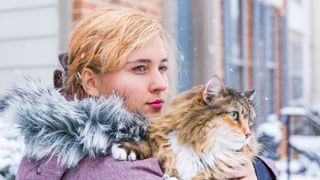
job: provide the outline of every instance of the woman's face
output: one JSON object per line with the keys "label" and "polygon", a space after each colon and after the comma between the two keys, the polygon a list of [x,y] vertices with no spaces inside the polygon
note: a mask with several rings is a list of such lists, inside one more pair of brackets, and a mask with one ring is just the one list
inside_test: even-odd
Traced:
{"label": "woman's face", "polygon": [[128,110],[134,112],[139,112],[149,117],[155,116],[159,114],[163,106],[167,94],[168,86],[167,72],[168,68],[168,57],[162,39],[158,36],[148,42],[146,45],[135,50],[129,55],[126,66],[122,70],[106,74],[103,79],[103,87],[107,95],[109,95],[113,92],[116,92],[120,95],[125,97],[125,104]]}

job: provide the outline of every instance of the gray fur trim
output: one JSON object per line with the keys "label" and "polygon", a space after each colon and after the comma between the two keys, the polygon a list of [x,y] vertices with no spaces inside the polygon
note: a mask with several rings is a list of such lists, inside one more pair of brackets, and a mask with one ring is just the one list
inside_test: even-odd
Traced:
{"label": "gray fur trim", "polygon": [[26,156],[33,159],[38,160],[47,157],[58,156],[59,164],[70,168],[75,167],[82,158],[87,155],[94,157],[105,154],[108,154],[112,143],[122,140],[130,140],[137,141],[146,135],[147,129],[147,119],[137,114],[127,112],[123,106],[123,100],[115,95],[105,98],[98,99],[90,98],[81,101],[77,100],[72,101],[68,101],[56,90],[45,86],[40,82],[25,77],[25,81],[21,83],[17,83],[11,87],[5,97],[0,103],[2,110],[9,108],[14,109],[14,118],[24,138],[26,146]]}
{"label": "gray fur trim", "polygon": [[8,106],[8,98],[10,97],[6,96],[1,99],[0,100],[0,113],[4,111]]}

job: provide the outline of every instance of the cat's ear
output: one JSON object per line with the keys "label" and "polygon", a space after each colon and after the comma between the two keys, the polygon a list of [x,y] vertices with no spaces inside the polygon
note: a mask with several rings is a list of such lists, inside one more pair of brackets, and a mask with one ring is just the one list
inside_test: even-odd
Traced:
{"label": "cat's ear", "polygon": [[255,96],[255,90],[248,90],[244,92],[243,91],[243,95],[249,99],[249,100],[253,101],[253,100]]}
{"label": "cat's ear", "polygon": [[213,78],[208,81],[204,90],[203,95],[203,100],[206,102],[210,101],[213,98],[218,96],[221,89],[223,89],[223,83],[221,79],[217,76],[214,76]]}

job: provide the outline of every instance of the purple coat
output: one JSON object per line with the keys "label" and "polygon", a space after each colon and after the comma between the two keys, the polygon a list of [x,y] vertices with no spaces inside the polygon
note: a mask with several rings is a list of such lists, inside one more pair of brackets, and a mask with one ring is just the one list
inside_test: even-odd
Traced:
{"label": "purple coat", "polygon": [[[57,165],[57,159],[53,158],[49,161],[45,160],[39,161],[33,161],[26,158],[22,159],[17,175],[16,180],[58,180],[62,179],[75,180],[82,180],[93,179],[97,180],[102,179],[110,179],[125,180],[129,179],[150,180],[162,179],[163,173],[156,159],[152,158],[130,162],[128,161],[118,161],[114,160],[111,156],[106,156],[94,159],[87,157],[80,162],[74,169],[62,168]],[[274,162],[268,159],[261,157],[259,157],[268,167],[271,174],[276,178],[278,173],[275,166]]]}
{"label": "purple coat", "polygon": [[92,179],[96,180],[103,179],[132,179],[151,180],[162,179],[163,174],[158,163],[156,159],[152,158],[136,161],[131,162],[127,161],[118,161],[114,160],[111,156],[106,156],[94,159],[87,157],[82,160],[74,169],[70,169],[57,166],[57,158],[54,158],[49,161],[45,160],[39,161],[33,161],[26,158],[22,159],[16,178],[16,180],[58,180],[62,179],[75,180],[83,180]]}

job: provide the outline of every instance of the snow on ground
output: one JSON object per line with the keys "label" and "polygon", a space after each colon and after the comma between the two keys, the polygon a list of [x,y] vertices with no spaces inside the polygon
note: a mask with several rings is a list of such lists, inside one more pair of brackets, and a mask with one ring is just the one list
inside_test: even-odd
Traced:
{"label": "snow on ground", "polygon": [[[320,136],[293,135],[291,135],[290,140],[291,145],[303,152],[308,153],[309,157],[312,155],[311,159],[307,158],[305,155],[295,152],[293,157],[295,158],[290,161],[291,180],[320,180],[320,165],[315,158],[320,158]],[[260,124],[257,129],[257,136],[268,135],[273,142],[274,143],[278,143],[282,138],[281,123],[276,116],[270,115],[265,123]],[[276,162],[279,172],[280,176],[280,180],[287,180],[287,160],[280,160]],[[281,113],[294,113],[298,114],[303,115],[307,114],[304,109],[287,108]],[[261,143],[267,143],[266,141]],[[266,144],[269,146],[272,144]],[[269,151],[272,148],[268,148]]]}
{"label": "snow on ground", "polygon": [[[311,155],[312,155],[312,159],[306,157],[305,155],[301,154],[295,154],[293,159],[290,164],[290,169],[293,174],[292,179],[301,179],[305,180],[310,179],[319,180],[320,178],[320,168],[319,159],[317,163],[316,158],[320,158],[320,136],[311,136],[293,135],[295,136],[291,136],[290,141],[291,145],[300,150]],[[278,168],[282,175],[281,178],[285,178],[286,176],[287,164],[286,162],[278,162]]]}
{"label": "snow on ground", "polygon": [[16,173],[19,165],[19,163],[22,157],[24,149],[24,146],[22,140],[18,135],[18,132],[13,123],[5,120],[7,119],[0,118],[0,180],[3,179],[12,179]]}
{"label": "snow on ground", "polygon": [[268,120],[265,122],[259,125],[257,129],[257,137],[262,136],[262,134],[265,134],[272,137],[275,142],[275,143],[279,143],[281,141],[282,137],[282,132],[281,128],[282,124],[281,123],[278,119],[277,115],[273,114],[268,116]]}
{"label": "snow on ground", "polygon": [[[291,161],[290,166],[290,170],[291,174],[290,179],[293,180],[319,180],[320,178],[319,166],[316,162],[312,162],[306,158],[302,157],[298,158],[300,159],[293,160]],[[279,179],[282,180],[287,180],[287,162],[285,161],[277,161],[276,164],[279,171],[280,177]]]}
{"label": "snow on ground", "polygon": [[[300,175],[291,175],[290,178],[290,180],[319,180],[319,178],[310,176]],[[285,174],[282,176],[280,176],[279,180],[288,180],[287,175]]]}
{"label": "snow on ground", "polygon": [[290,139],[290,143],[295,147],[316,155],[320,158],[320,136],[314,136],[296,135],[292,135]]}

